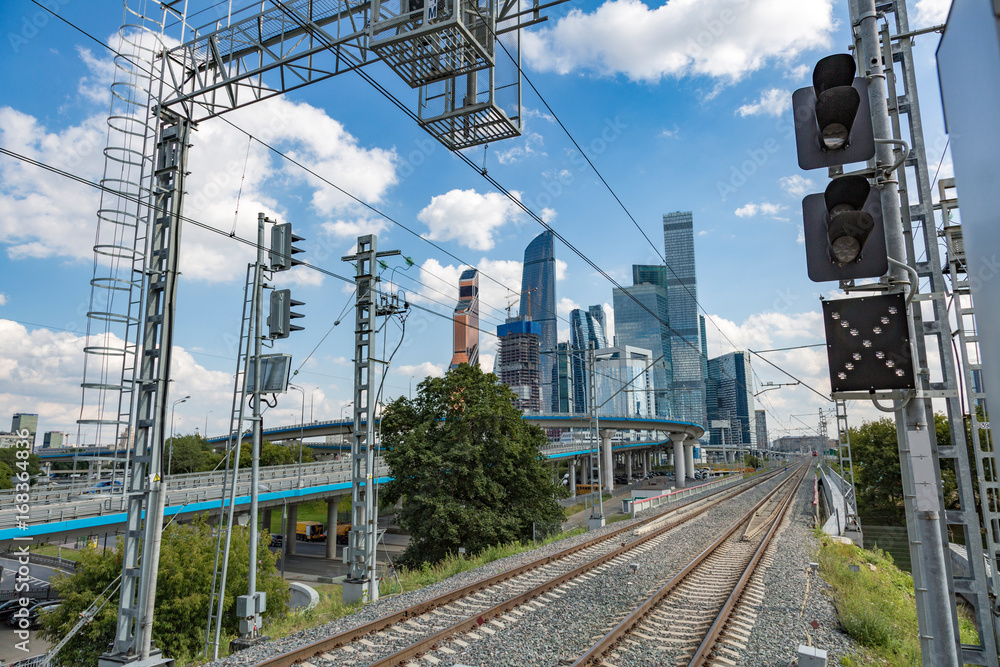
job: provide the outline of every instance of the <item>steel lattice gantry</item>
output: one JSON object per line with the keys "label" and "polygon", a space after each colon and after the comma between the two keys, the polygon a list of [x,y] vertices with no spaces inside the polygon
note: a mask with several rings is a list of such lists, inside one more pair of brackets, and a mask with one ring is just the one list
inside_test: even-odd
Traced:
{"label": "steel lattice gantry", "polygon": [[492,0],[394,0],[379,2],[340,0],[270,0],[199,28],[182,44],[162,54],[169,92],[162,104],[196,121],[210,118],[382,60],[410,86],[420,89],[416,112],[410,112],[425,130],[452,150],[520,135],[520,26],[538,22],[541,18],[521,22],[533,11],[521,12],[519,2],[505,3],[499,16]]}

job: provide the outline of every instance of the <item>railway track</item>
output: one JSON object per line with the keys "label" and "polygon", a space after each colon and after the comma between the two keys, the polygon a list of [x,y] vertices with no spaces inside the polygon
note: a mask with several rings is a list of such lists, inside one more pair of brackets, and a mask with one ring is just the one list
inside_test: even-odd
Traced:
{"label": "railway track", "polygon": [[466,645],[460,635],[469,634],[470,639],[496,634],[524,614],[517,609],[523,605],[529,610],[547,597],[555,599],[561,596],[554,589],[577,578],[590,576],[604,565],[623,556],[659,546],[668,539],[668,533],[714,507],[782,474],[779,470],[668,508],[664,512],[523,565],[313,643],[257,663],[258,667],[281,667],[305,663],[320,667],[331,665],[367,665],[374,667],[404,665],[422,656],[421,664],[433,665],[443,661],[458,648]]}
{"label": "railway track", "polygon": [[753,626],[753,612],[749,609],[737,609],[742,597],[747,594],[750,606],[758,606],[764,593],[756,587],[748,587],[757,566],[765,558],[768,547],[810,466],[803,463],[803,467],[771,492],[669,581],[657,590],[573,663],[572,667],[628,667],[634,665],[673,665],[693,667],[704,665],[734,666]]}

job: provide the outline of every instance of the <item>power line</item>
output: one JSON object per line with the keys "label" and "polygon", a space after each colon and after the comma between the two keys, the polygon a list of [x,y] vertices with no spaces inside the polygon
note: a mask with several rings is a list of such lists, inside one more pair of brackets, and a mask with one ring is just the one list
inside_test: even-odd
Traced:
{"label": "power line", "polygon": [[[483,169],[474,164],[463,152],[454,151],[457,156],[509,199],[513,203],[541,225],[575,254],[643,309],[663,324],[676,336],[695,351],[701,357],[707,358],[697,346],[676,331],[669,323],[662,320],[652,311],[642,303],[585,254],[578,249],[549,225]],[[234,124],[226,118],[221,119],[230,126],[254,140],[353,200],[439,250],[462,264],[474,265],[462,260],[439,245],[431,241],[359,198],[333,183],[313,170]],[[573,137],[538,90],[518,65],[519,72],[526,80],[543,103],[587,160],[590,165],[647,241],[674,276],[678,277],[676,273],[642,229],[623,203]],[[355,72],[420,126],[419,118],[396,97],[359,67],[353,67]],[[332,44],[324,34],[314,31],[309,25],[302,25],[319,40],[325,42],[330,49],[335,51],[354,65],[361,65],[352,54],[341,50],[339,46]],[[112,52],[118,54],[115,50],[92,35],[34,0],[31,1],[37,5]],[[730,345],[736,346],[727,336],[684,284],[680,283]],[[307,267],[349,282],[345,277],[307,263],[302,264]],[[46,165],[17,155],[4,149],[6,153],[45,168],[50,168]],[[508,291],[514,291],[488,274],[480,271],[483,275]],[[222,232],[203,223],[188,219],[193,224],[218,233]],[[276,2],[277,6],[290,15],[293,20],[297,20],[293,12],[285,8],[284,2]],[[429,309],[420,309],[451,321],[450,317]],[[76,177],[66,172],[62,175],[68,175],[76,180],[92,185],[89,181]],[[768,361],[768,363],[793,378],[790,373]],[[551,313],[557,320],[570,321],[561,317],[556,313]],[[234,235],[228,235],[244,243],[249,242]],[[510,56],[504,44],[498,39],[505,52]],[[804,385],[821,396],[820,393],[808,385]],[[447,306],[425,296],[429,301]],[[110,191],[121,197],[122,193]],[[255,247],[257,243],[249,243]],[[499,310],[491,305],[493,310]]]}

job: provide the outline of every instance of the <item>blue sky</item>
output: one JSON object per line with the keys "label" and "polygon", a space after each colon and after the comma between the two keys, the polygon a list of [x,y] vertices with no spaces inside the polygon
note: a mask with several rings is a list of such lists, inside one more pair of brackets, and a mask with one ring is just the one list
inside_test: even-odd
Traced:
{"label": "blue sky", "polygon": [[[662,6],[631,0],[585,1],[553,7],[546,23],[528,29],[523,39],[523,69],[662,254],[662,213],[678,210],[694,211],[699,300],[711,318],[708,328],[710,354],[824,342],[818,297],[834,286],[808,282],[801,238],[801,196],[825,188],[825,174],[797,169],[788,107],[791,90],[807,85],[814,61],[849,45],[846,3],[829,0],[671,0]],[[412,300],[446,315],[453,306],[461,264],[417,236],[423,236],[497,280],[482,277],[485,329],[501,321],[506,307],[519,287],[523,249],[542,229],[360,78],[348,73],[225,116],[417,233],[407,231],[334,191],[256,143],[216,118],[202,123],[193,140],[185,215],[213,226],[252,239],[258,210],[293,224],[306,239],[304,259],[343,276],[353,272],[339,257],[352,251],[358,233],[377,232],[381,249],[401,249],[417,266],[394,274]],[[0,155],[0,419],[13,412],[39,412],[41,429],[76,433],[98,197],[93,189]],[[25,0],[10,0],[0,11],[0,146],[95,181],[100,179],[111,70],[109,52]],[[615,279],[628,284],[632,265],[660,260],[592,170],[586,166],[538,96],[525,84],[521,96],[526,121],[522,137],[467,151],[471,157]],[[224,237],[188,227],[184,232],[173,397],[193,396],[177,408],[177,430],[225,431],[248,248]],[[351,397],[351,313],[309,359],[295,381],[304,387],[316,418],[337,418]],[[299,269],[275,279],[305,303],[304,331],[277,345],[299,366],[341,314],[352,288],[330,277]],[[391,398],[446,367],[451,355],[451,322],[416,311],[408,322],[406,339],[387,376],[385,394]],[[565,318],[570,308],[611,302],[611,284],[558,243],[560,315]],[[822,399],[801,385],[761,395],[773,435],[814,427]],[[938,35],[918,39],[918,75],[932,174],[945,146],[933,57]],[[120,4],[48,0],[59,14],[110,45],[123,18]],[[828,389],[825,351],[815,348],[768,355],[770,359],[825,394]],[[948,0],[922,0],[911,7],[911,28],[940,23],[947,12]],[[417,95],[386,67],[375,64],[368,72],[412,109]],[[293,391],[267,416],[268,425],[298,420],[301,397]],[[756,382],[789,382],[788,376],[755,359]],[[874,416],[874,410],[857,405],[851,419]],[[488,366],[496,339],[482,337]],[[950,157],[944,156],[940,176],[951,176]],[[561,339],[568,338],[568,322],[560,321]],[[389,346],[399,339],[390,327]]]}

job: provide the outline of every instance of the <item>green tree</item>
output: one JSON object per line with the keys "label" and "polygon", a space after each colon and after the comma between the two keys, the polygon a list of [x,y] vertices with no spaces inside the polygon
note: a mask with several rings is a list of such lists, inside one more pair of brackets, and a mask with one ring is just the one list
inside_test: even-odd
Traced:
{"label": "green tree", "polygon": [[11,489],[15,486],[13,478],[14,472],[5,462],[0,462],[0,490]]}
{"label": "green tree", "polygon": [[[162,538],[152,641],[172,658],[191,658],[203,650],[216,543],[211,527],[200,517],[191,524],[172,524],[165,529]],[[59,665],[91,667],[106,649],[115,632],[118,602],[117,580],[121,572],[123,542],[119,540],[116,549],[107,553],[96,548],[87,548],[81,553],[78,566],[74,574],[57,576],[52,583],[64,602],[56,611],[43,616],[41,634],[50,642],[57,642],[74,626],[80,615],[104,590],[106,603],[90,624],[84,626],[59,654]],[[238,621],[235,617],[235,598],[247,592],[249,563],[249,531],[237,525],[233,531],[223,617],[225,634],[236,634]],[[289,598],[288,588],[275,567],[276,555],[269,551],[270,535],[264,531],[260,536],[258,551],[257,588],[267,593],[267,619],[282,614]]]}
{"label": "green tree", "polygon": [[[24,469],[23,465],[18,465],[19,461],[27,461],[27,471],[33,482],[35,478],[40,471],[40,459],[38,455],[30,453],[27,459],[20,459],[16,456],[18,451],[25,451],[25,449],[13,447],[9,447],[0,449],[0,464],[4,464],[14,473],[19,473]],[[1,486],[0,488],[11,488]]]}
{"label": "green tree", "polygon": [[[215,452],[211,444],[207,443],[200,435],[184,435],[167,440],[166,450],[170,459],[170,474],[179,474],[210,471],[214,469],[221,459],[221,455]],[[169,454],[171,445],[173,449],[172,458]]]}
{"label": "green tree", "polygon": [[[260,457],[260,466],[272,466],[297,464],[299,460],[300,449],[298,443],[282,444],[275,444],[266,440],[262,442]],[[240,450],[240,469],[249,469],[251,465],[251,448],[249,442],[244,442]],[[307,463],[315,461],[315,456],[309,446],[303,446],[301,450],[302,462]]]}
{"label": "green tree", "polygon": [[[855,476],[859,511],[863,519],[867,514],[876,524],[905,525],[905,511],[903,501],[903,491],[895,421],[889,417],[877,420],[865,422],[859,427],[851,427],[850,434],[852,456],[855,467]],[[947,508],[957,507],[957,491],[954,470],[942,469],[943,491]],[[947,417],[937,413],[934,417],[936,442],[938,446],[950,445],[950,431]]]}
{"label": "green tree", "polygon": [[492,374],[484,374],[479,368],[463,364],[440,378],[427,378],[419,384],[415,399],[399,398],[384,410],[381,423],[384,457],[394,479],[380,491],[387,502],[403,501],[398,520],[412,537],[401,561],[411,567],[436,562],[463,546],[472,555],[492,545],[530,539],[533,522],[561,521],[561,509],[554,499],[557,488],[538,449],[548,441],[540,428],[525,422],[513,404],[514,394]]}

